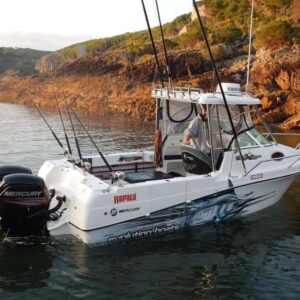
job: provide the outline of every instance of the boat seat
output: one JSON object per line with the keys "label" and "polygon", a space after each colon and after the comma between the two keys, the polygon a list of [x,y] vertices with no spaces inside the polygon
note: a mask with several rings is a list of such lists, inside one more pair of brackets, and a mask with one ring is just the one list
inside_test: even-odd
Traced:
{"label": "boat seat", "polygon": [[184,169],[189,173],[200,175],[210,173],[212,170],[211,162],[211,158],[210,155],[208,155],[193,147],[186,145],[182,145],[181,149],[182,151],[182,157]]}
{"label": "boat seat", "polygon": [[175,176],[158,171],[150,171],[148,172],[136,173],[126,174],[126,176],[124,180],[129,183],[139,183],[149,181],[157,180],[170,179],[174,177]]}

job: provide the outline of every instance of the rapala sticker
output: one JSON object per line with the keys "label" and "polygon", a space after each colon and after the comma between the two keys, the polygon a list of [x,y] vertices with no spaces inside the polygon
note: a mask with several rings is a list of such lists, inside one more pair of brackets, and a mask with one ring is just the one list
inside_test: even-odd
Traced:
{"label": "rapala sticker", "polygon": [[122,195],[114,196],[114,204],[120,204],[118,203],[128,202],[135,201],[137,200],[136,195],[137,194],[128,194],[126,195]]}
{"label": "rapala sticker", "polygon": [[263,178],[263,174],[261,173],[257,174],[255,174],[251,175],[251,180],[255,180]]}

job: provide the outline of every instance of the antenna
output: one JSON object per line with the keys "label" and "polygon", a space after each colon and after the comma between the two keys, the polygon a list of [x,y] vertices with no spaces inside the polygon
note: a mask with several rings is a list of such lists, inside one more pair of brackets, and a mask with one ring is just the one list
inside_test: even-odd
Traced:
{"label": "antenna", "polygon": [[248,56],[247,73],[246,89],[246,93],[248,90],[249,79],[250,73],[250,66],[251,54],[252,40],[253,22],[253,18],[254,4],[254,0],[252,0],[251,15],[250,27],[249,38],[249,43]]}
{"label": "antenna", "polygon": [[53,88],[53,93],[55,97],[56,104],[58,109],[61,121],[63,128],[66,141],[68,149],[68,152],[71,156],[72,152],[72,151],[69,140],[66,130],[64,122],[62,116],[60,108],[57,97],[55,90]]}
{"label": "antenna", "polygon": [[64,149],[64,153],[65,151],[65,150],[61,142],[56,135],[49,124],[44,116],[35,103],[32,98],[32,97],[29,92],[26,91],[25,94],[34,106],[36,110],[37,110],[40,115],[51,132],[53,136],[61,148]]}

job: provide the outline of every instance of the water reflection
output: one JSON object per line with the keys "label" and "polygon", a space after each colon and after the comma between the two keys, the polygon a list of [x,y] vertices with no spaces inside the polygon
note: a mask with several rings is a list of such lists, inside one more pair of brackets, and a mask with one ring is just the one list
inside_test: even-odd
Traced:
{"label": "water reflection", "polygon": [[[71,291],[79,298],[95,299],[100,294],[105,299],[199,299],[204,297],[222,299],[238,299],[242,295],[252,295],[253,299],[259,299],[262,294],[266,295],[262,290],[272,293],[272,288],[278,284],[283,284],[287,286],[291,296],[296,296],[298,292],[295,280],[290,281],[292,276],[299,279],[299,268],[291,265],[299,258],[300,232],[300,220],[294,216],[292,222],[283,223],[278,221],[284,219],[284,215],[278,215],[278,206],[255,217],[223,224],[204,226],[162,238],[154,238],[150,240],[128,242],[104,247],[90,247],[79,243],[59,244],[53,250],[56,258],[53,263],[56,275],[51,277],[51,284],[66,296],[70,296]],[[292,236],[297,237],[292,244],[299,248],[285,253],[290,244]],[[65,286],[69,286],[69,290],[64,290]]]}

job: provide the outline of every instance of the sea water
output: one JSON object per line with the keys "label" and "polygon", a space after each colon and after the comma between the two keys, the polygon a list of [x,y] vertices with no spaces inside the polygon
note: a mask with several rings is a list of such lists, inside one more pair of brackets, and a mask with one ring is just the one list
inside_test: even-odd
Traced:
{"label": "sea water", "polygon": [[[300,299],[300,182],[298,178],[278,203],[245,219],[213,225],[202,226],[168,236],[105,246],[86,246],[75,238],[32,240],[10,240],[0,244],[0,299],[175,299]],[[43,161],[63,157],[63,153],[39,115],[32,107],[10,104],[0,104],[0,164],[14,164],[30,167],[36,174]],[[151,149],[153,144],[154,123],[131,119],[115,114],[103,117],[82,115],[81,118],[102,151],[106,153],[135,149]],[[62,127],[57,110],[42,109],[49,123],[64,144]],[[81,127],[76,123],[76,130],[83,154],[96,153]],[[64,113],[67,130],[72,142],[74,154],[76,153],[69,121]],[[283,141],[295,145],[298,140],[294,139]]]}

